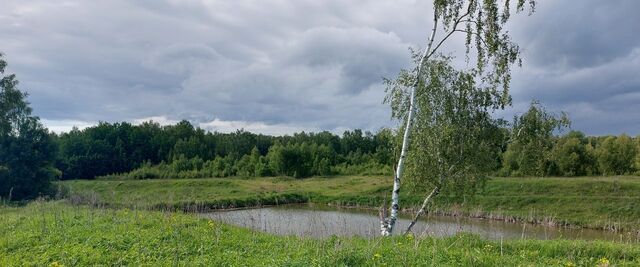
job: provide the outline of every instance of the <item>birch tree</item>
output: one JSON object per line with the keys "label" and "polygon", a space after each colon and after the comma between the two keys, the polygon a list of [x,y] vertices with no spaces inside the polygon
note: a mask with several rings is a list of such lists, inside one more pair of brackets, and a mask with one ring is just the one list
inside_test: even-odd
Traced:
{"label": "birch tree", "polygon": [[[535,0],[433,0],[433,21],[426,47],[415,57],[416,67],[410,71],[402,71],[396,80],[387,80],[388,90],[386,101],[391,104],[393,117],[402,121],[404,130],[400,154],[394,174],[390,213],[387,218],[386,209],[381,209],[381,234],[385,236],[393,233],[400,206],[400,188],[406,161],[411,155],[409,148],[417,141],[410,138],[412,134],[419,133],[427,128],[435,132],[460,129],[456,126],[449,129],[436,127],[428,128],[448,120],[455,121],[452,117],[439,122],[429,121],[428,118],[434,119],[435,114],[449,114],[443,110],[420,105],[428,105],[442,102],[434,99],[420,99],[426,95],[434,92],[436,83],[446,87],[440,88],[438,97],[449,98],[453,96],[451,90],[470,95],[460,96],[485,98],[470,103],[479,107],[466,107],[473,110],[479,108],[487,112],[494,109],[502,109],[511,103],[509,92],[511,66],[521,64],[519,46],[512,41],[503,26],[509,21],[513,8],[517,13],[528,9],[530,15],[535,10]],[[440,51],[455,35],[462,35],[466,50],[462,53],[469,69],[463,72],[456,71],[451,64],[453,57],[443,57]],[[450,171],[440,173],[444,175],[457,170],[459,178],[439,177],[433,182],[438,185],[440,180],[452,179],[475,180],[464,175],[474,172],[458,172],[461,167],[454,164],[447,167]],[[442,187],[437,185],[425,199],[421,212]],[[416,117],[424,116],[420,112],[425,112],[425,119],[421,121],[423,127],[415,128]],[[417,138],[439,138],[437,134],[425,134]],[[444,167],[436,161],[424,166]],[[448,107],[450,111],[464,113],[455,107]],[[435,170],[423,170],[431,173]],[[438,157],[427,157],[431,160]],[[437,78],[437,82],[430,79]]]}

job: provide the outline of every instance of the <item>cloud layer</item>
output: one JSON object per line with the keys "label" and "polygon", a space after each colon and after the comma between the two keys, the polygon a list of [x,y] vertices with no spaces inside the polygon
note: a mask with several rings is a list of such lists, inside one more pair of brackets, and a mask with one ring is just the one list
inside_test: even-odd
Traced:
{"label": "cloud layer", "polygon": [[[139,121],[150,117],[169,121],[188,119],[210,130],[228,131],[239,128],[271,134],[282,134],[302,130],[322,130],[339,131],[350,128],[376,129],[392,125],[388,107],[381,103],[385,92],[381,77],[393,77],[399,70],[410,66],[408,47],[419,47],[425,40],[429,26],[430,1],[259,1],[206,1],[184,0],[154,1],[66,1],[62,2],[5,0],[0,15],[0,50],[6,53],[11,69],[22,82],[21,87],[27,90],[36,113],[51,127],[61,131],[76,123],[81,126],[101,121]],[[524,50],[525,66],[514,73],[513,91],[515,103],[514,108],[503,113],[508,116],[522,111],[531,99],[538,99],[555,111],[568,110],[576,128],[591,134],[623,133],[640,134],[640,79],[637,74],[640,69],[640,36],[634,32],[640,21],[632,12],[640,9],[640,2],[631,0],[610,3],[594,0],[577,3],[553,1],[539,3],[537,13],[530,17],[519,15],[509,29]]]}

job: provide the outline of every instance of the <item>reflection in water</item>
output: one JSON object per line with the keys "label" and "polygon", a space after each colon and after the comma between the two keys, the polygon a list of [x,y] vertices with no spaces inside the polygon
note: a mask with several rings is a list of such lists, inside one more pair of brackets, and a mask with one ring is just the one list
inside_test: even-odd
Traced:
{"label": "reflection in water", "polygon": [[[326,207],[295,205],[274,207],[205,213],[201,215],[215,220],[248,228],[281,235],[292,235],[316,237],[325,237],[333,235],[342,236],[362,236],[369,237],[378,236],[380,227],[377,211],[368,210],[340,209]],[[440,237],[454,235],[459,232],[472,232],[489,239],[556,239],[560,238],[571,239],[602,240],[621,241],[621,234],[605,231],[589,229],[577,229],[536,225],[524,223],[513,223],[491,220],[441,216],[430,216],[420,220],[414,227],[413,232],[418,235],[424,235]],[[396,234],[407,228],[410,221],[408,217],[401,216],[396,225]],[[624,237],[624,241],[629,239]]]}

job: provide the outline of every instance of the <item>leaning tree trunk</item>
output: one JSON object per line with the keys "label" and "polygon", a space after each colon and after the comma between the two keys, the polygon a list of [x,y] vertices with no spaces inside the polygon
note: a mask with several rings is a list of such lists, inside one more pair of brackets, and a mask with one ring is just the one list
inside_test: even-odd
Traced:
{"label": "leaning tree trunk", "polygon": [[414,218],[406,230],[404,234],[408,234],[416,223],[418,219],[425,211],[427,206],[431,200],[437,196],[440,191],[440,186],[436,186],[432,191],[425,199],[422,204],[420,209],[416,214]]}
{"label": "leaning tree trunk", "polygon": [[415,83],[411,89],[410,96],[410,101],[409,112],[407,116],[405,131],[403,137],[401,153],[394,175],[394,181],[392,194],[391,213],[389,218],[386,218],[386,212],[381,214],[381,226],[381,235],[386,236],[391,235],[396,222],[399,210],[399,195],[402,173],[409,146],[410,132],[415,113],[416,91],[420,83],[420,76],[423,67],[428,58],[428,56],[432,54],[431,50],[436,31],[438,18],[434,13],[434,23],[427,47],[422,54],[417,66]]}

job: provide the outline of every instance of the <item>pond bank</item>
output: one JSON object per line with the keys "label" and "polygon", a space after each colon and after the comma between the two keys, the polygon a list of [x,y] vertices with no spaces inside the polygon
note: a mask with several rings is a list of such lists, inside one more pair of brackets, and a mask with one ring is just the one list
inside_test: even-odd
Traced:
{"label": "pond bank", "polygon": [[[200,211],[297,203],[316,203],[347,207],[355,206],[376,209],[381,206],[389,192],[389,179],[384,177],[345,176],[341,177],[318,177],[305,179],[265,178],[248,179],[234,178],[144,180],[127,180],[67,181],[58,184],[68,189],[69,195],[84,203],[99,203],[106,206],[140,208],[159,210]],[[577,178],[493,178],[473,198],[461,199],[443,194],[436,199],[432,214],[492,219],[510,222],[525,222],[547,225],[578,227],[623,232],[637,232],[640,226],[640,177],[581,177]],[[422,201],[419,193],[401,192],[401,205],[407,207],[417,207]],[[412,208],[404,211],[411,212]]]}

